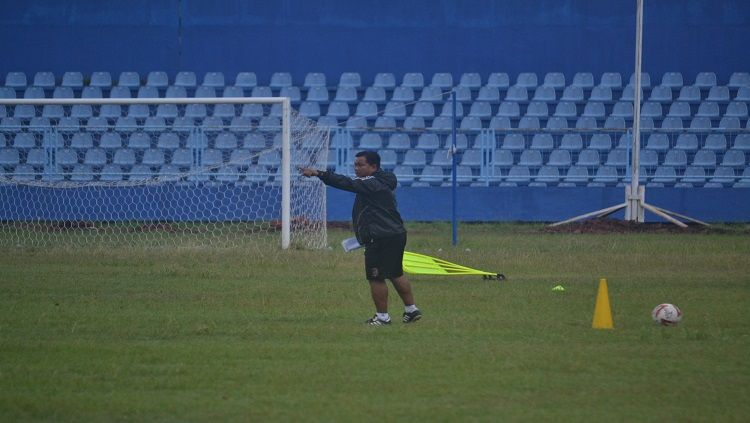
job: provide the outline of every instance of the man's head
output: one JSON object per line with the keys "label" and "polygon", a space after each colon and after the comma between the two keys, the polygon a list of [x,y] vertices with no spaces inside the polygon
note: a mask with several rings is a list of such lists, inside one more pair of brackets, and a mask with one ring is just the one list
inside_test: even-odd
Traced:
{"label": "man's head", "polygon": [[380,157],[378,153],[373,151],[362,151],[357,153],[355,157],[354,167],[355,173],[357,177],[365,177],[370,176],[380,169]]}

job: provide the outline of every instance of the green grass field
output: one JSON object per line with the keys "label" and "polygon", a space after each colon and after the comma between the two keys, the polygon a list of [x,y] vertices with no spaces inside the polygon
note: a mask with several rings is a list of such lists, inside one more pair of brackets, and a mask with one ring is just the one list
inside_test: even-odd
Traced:
{"label": "green grass field", "polygon": [[[415,296],[426,317],[416,324],[374,328],[361,324],[374,312],[363,275],[361,251],[345,254],[337,244],[350,233],[339,229],[328,233],[333,250],[250,253],[235,250],[191,249],[169,250],[2,249],[0,257],[0,421],[178,421],[746,421],[750,420],[750,237],[745,226],[721,235],[644,234],[600,235],[543,233],[539,224],[462,225],[460,249],[451,247],[448,224],[411,224],[408,249],[487,270],[504,272],[510,279],[500,284],[473,277],[412,277]],[[590,324],[600,277],[608,278],[615,330],[593,330]],[[652,324],[649,311],[662,301],[678,304],[686,314],[681,325],[670,329]],[[402,309],[393,290],[391,314],[400,317]],[[551,290],[558,282],[567,288],[563,294]]]}

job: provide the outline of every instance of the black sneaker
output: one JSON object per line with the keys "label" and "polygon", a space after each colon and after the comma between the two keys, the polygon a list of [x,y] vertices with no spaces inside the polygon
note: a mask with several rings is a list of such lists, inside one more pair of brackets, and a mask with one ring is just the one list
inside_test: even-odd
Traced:
{"label": "black sneaker", "polygon": [[410,323],[415,322],[421,319],[422,315],[421,311],[418,309],[410,313],[404,312],[402,320],[403,323]]}
{"label": "black sneaker", "polygon": [[392,324],[390,320],[386,321],[382,320],[377,317],[377,314],[372,317],[364,322],[368,325],[375,326],[389,325]]}

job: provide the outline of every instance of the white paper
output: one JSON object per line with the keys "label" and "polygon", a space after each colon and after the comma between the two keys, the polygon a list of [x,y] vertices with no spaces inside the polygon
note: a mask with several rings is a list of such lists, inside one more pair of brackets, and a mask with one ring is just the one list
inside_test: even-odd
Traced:
{"label": "white paper", "polygon": [[355,237],[351,237],[353,238],[348,238],[342,241],[341,244],[345,251],[348,252],[355,250],[362,247]]}

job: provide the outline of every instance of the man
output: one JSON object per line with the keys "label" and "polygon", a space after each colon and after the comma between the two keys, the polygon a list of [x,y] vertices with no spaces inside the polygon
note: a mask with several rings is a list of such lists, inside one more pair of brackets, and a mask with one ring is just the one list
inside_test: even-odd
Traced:
{"label": "man", "polygon": [[380,168],[380,156],[374,151],[362,151],[357,154],[354,162],[355,178],[351,178],[331,172],[305,168],[300,171],[306,177],[316,176],[327,185],[340,189],[356,193],[352,214],[353,225],[357,239],[365,248],[365,266],[366,278],[369,282],[376,313],[366,324],[375,326],[389,325],[391,321],[388,311],[388,288],[384,280],[389,279],[403,301],[405,309],[402,319],[403,323],[411,323],[421,319],[422,313],[415,305],[410,283],[403,273],[402,265],[404,249],[406,244],[406,231],[396,205],[396,197],[394,191],[397,185],[397,179],[393,173],[384,171]]}

